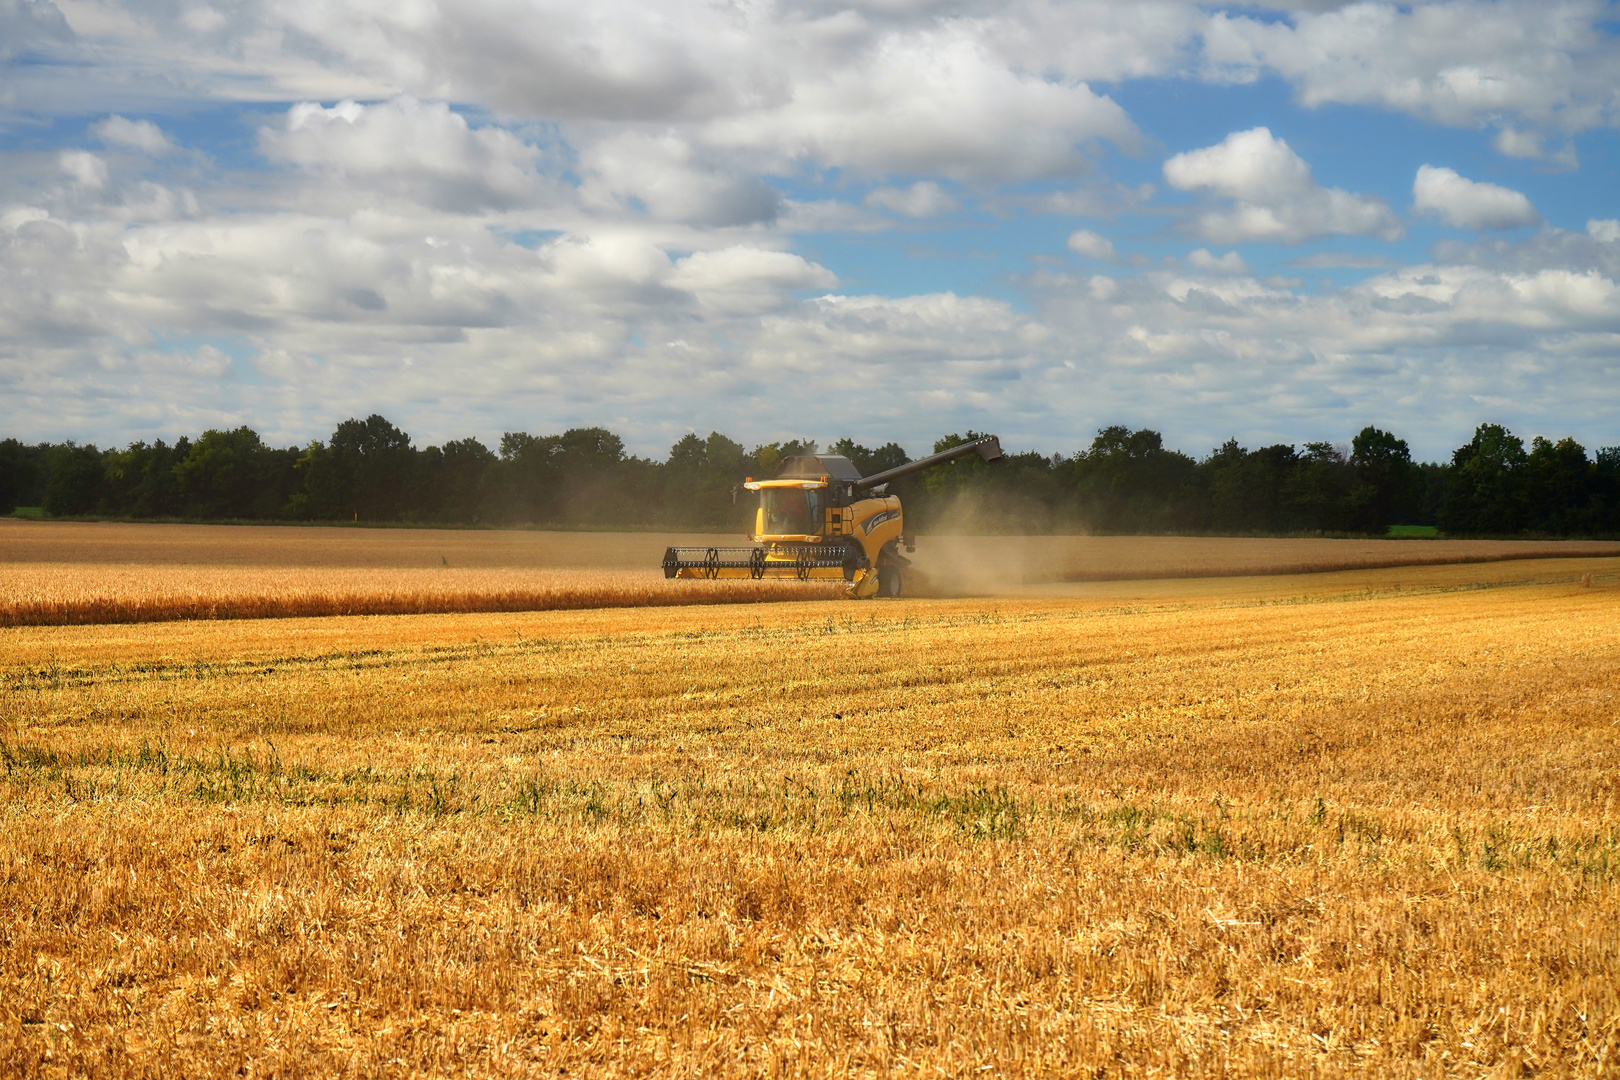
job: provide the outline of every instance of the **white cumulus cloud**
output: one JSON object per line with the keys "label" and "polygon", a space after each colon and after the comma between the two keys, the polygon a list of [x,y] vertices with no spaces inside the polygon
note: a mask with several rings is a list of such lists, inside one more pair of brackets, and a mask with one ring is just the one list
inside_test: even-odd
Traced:
{"label": "white cumulus cloud", "polygon": [[[1255,102],[1195,84],[1284,79],[1301,105],[1373,107],[1467,128],[1469,140],[1542,167],[1574,167],[1573,136],[1620,125],[1613,5],[1605,0],[1288,0],[1226,7],[1175,0],[760,1],[688,5],[548,0],[183,0],[0,0],[0,60],[39,56],[0,73],[0,107],[11,121],[86,133],[83,145],[10,152],[0,173],[0,384],[10,434],[109,441],[248,423],[289,442],[322,435],[342,416],[381,410],[427,440],[608,422],[643,452],[659,452],[690,425],[763,440],[788,435],[898,439],[915,451],[952,427],[1000,430],[1012,445],[1071,451],[1086,428],[1136,417],[1196,453],[1225,438],[1345,438],[1364,421],[1391,427],[1443,456],[1495,400],[1604,445],[1620,402],[1613,369],[1620,322],[1620,223],[1440,243],[1424,265],[1401,265],[1402,250],[1312,253],[1294,265],[1375,271],[1366,281],[1313,288],[1247,266],[1234,244],[1400,234],[1400,219],[1379,199],[1334,187],[1270,129],[1241,131],[1163,163],[1197,248],[1178,260],[1120,259],[1105,235],[1063,225],[1072,260],[1037,259],[1026,275],[996,269],[1052,245],[1050,213],[1081,222],[1163,219],[1162,190],[1126,185],[1113,153],[1177,129],[1164,96],[1149,93],[1134,118],[1103,88],[1137,78],[1171,78],[1218,110]],[[903,227],[913,237],[943,214],[986,238],[916,273],[881,274],[882,295],[845,295],[831,267],[867,276],[863,232]],[[1488,223],[1525,218],[1518,193],[1457,179],[1428,212]],[[228,128],[166,118],[228,114],[261,125],[262,172],[235,154]],[[1376,164],[1392,152],[1334,111],[1309,118]],[[808,400],[839,401],[838,430],[806,431]],[[913,294],[944,265],[960,292]],[[975,296],[975,278],[1019,298]]]}
{"label": "white cumulus cloud", "polygon": [[75,185],[88,189],[100,189],[107,186],[109,179],[109,172],[104,160],[95,154],[85,151],[64,151],[59,156],[59,165],[62,172],[71,178]]}
{"label": "white cumulus cloud", "polygon": [[1273,72],[1293,82],[1304,105],[1370,104],[1456,125],[1473,125],[1512,114],[1535,126],[1574,131],[1612,124],[1620,112],[1620,99],[1613,94],[1613,73],[1620,64],[1615,35],[1603,26],[1613,9],[1598,0],[1440,0],[1431,3],[1401,4],[1363,1],[1319,5],[1327,10],[1296,11],[1284,19],[1213,12],[1203,32],[1207,77],[1246,83]]}
{"label": "white cumulus cloud", "polygon": [[1218,257],[1206,249],[1200,248],[1189,253],[1186,259],[1188,265],[1195,269],[1213,273],[1232,274],[1246,274],[1250,272],[1250,268],[1243,258],[1234,251]]}
{"label": "white cumulus cloud", "polygon": [[16,2],[0,3],[0,63],[6,63],[31,50],[68,45],[74,36],[61,11],[52,3]]}
{"label": "white cumulus cloud", "polygon": [[340,176],[359,187],[415,197],[442,210],[467,211],[519,204],[535,197],[537,186],[535,167],[540,151],[499,126],[472,128],[465,118],[445,105],[405,96],[367,107],[349,99],[327,109],[314,101],[297,104],[288,111],[281,126],[260,129],[260,147],[271,160],[291,164],[319,176]]}
{"label": "white cumulus cloud", "polygon": [[697,252],[678,261],[670,283],[676,287],[692,291],[716,290],[764,284],[777,288],[833,288],[838,280],[830,271],[793,253],[767,250],[749,246],[737,246],[718,250]]}
{"label": "white cumulus cloud", "polygon": [[[697,146],[749,151],[765,172],[804,163],[862,174],[1004,179],[1069,174],[1085,168],[1077,147],[1097,138],[1134,145],[1137,131],[1118,103],[1093,91],[1085,80],[1159,71],[1175,59],[1197,22],[1196,9],[1134,15],[1105,2],[1078,16],[1055,5],[1031,1],[1025,11],[946,12],[925,6],[871,11],[812,3],[691,5],[674,8],[612,0],[587,5],[539,0],[514,8],[502,0],[466,0],[457,4],[249,4],[233,38],[262,50],[275,33],[316,45],[335,70],[384,82],[422,97],[476,102],[502,114],[546,118],[580,130],[610,123],[670,129]],[[1053,35],[1032,44],[1030,30],[1041,19],[1052,23]],[[313,76],[287,61],[282,80]],[[1061,34],[1072,44],[1054,51],[1052,42]],[[185,32],[167,24],[152,32]]]}
{"label": "white cumulus cloud", "polygon": [[1580,166],[1574,142],[1567,139],[1562,146],[1555,150],[1548,148],[1542,131],[1520,129],[1509,126],[1502,128],[1492,140],[1492,147],[1504,156],[1522,159],[1541,161],[1554,168],[1563,171],[1573,171]]}
{"label": "white cumulus cloud", "polygon": [[1503,127],[1492,140],[1493,148],[1505,156],[1523,159],[1538,159],[1543,156],[1542,137],[1538,132],[1521,130],[1511,127]]}
{"label": "white cumulus cloud", "polygon": [[789,159],[852,170],[863,175],[931,174],[960,179],[1016,179],[1068,174],[1084,169],[1079,144],[1099,138],[1134,146],[1138,133],[1121,106],[1081,82],[1055,81],[1010,69],[971,35],[955,28],[882,38],[856,62],[801,76],[782,104],[715,121],[705,136],[718,145],[778,153]]}
{"label": "white cumulus cloud", "polygon": [[918,181],[907,187],[878,186],[867,193],[863,201],[867,206],[888,210],[910,218],[929,218],[952,212],[960,208],[960,204],[937,183],[930,181]]}
{"label": "white cumulus cloud", "polygon": [[1114,260],[1116,253],[1113,244],[1107,238],[1088,230],[1076,230],[1067,238],[1067,246],[1072,252],[1087,258],[1105,260]]}
{"label": "white cumulus cloud", "polygon": [[836,286],[837,278],[828,270],[795,254],[743,245],[723,249],[698,252],[677,261],[667,283],[670,287],[694,294],[705,307],[738,312],[767,310],[777,305],[784,290],[807,289],[826,290]]}
{"label": "white cumulus cloud", "polygon": [[1220,144],[1176,155],[1165,162],[1163,172],[1171,186],[1184,191],[1205,190],[1232,201],[1232,208],[1202,211],[1195,219],[1198,230],[1209,240],[1223,244],[1257,241],[1295,243],[1327,234],[1368,235],[1392,239],[1402,234],[1400,224],[1383,200],[1317,185],[1309,165],[1266,127],[1231,133]]}
{"label": "white cumulus cloud", "polygon": [[578,152],[584,179],[581,190],[583,201],[596,208],[638,209],[661,221],[681,221],[704,226],[731,226],[773,221],[782,209],[782,199],[767,183],[738,166],[733,155],[709,153],[690,139],[670,129],[653,132],[636,129],[617,132],[583,144]]}
{"label": "white cumulus cloud", "polygon": [[160,156],[174,149],[173,145],[156,124],[148,120],[133,120],[117,115],[111,115],[92,126],[92,133],[106,145],[137,151],[152,156]]}
{"label": "white cumulus cloud", "polygon": [[1505,229],[1537,224],[1542,220],[1525,194],[1493,184],[1468,180],[1451,169],[1424,164],[1418,169],[1413,188],[1414,210],[1436,216],[1453,226],[1472,229]]}

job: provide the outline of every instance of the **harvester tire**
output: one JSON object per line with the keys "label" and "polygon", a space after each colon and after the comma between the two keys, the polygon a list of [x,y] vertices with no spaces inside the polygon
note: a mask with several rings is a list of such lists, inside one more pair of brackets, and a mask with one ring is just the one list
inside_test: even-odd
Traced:
{"label": "harvester tire", "polygon": [[890,598],[899,597],[902,591],[902,575],[899,567],[891,565],[880,567],[878,572],[879,582],[877,593],[878,596]]}

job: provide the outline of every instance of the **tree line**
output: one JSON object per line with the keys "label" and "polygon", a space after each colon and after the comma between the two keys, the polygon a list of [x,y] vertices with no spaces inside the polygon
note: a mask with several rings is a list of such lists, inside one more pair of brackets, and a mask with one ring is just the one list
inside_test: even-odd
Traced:
{"label": "tree line", "polygon": [[[0,442],[0,513],[35,506],[48,515],[125,518],[713,529],[745,531],[752,518],[751,499],[736,497],[740,479],[773,475],[784,457],[818,449],[808,439],[746,447],[719,433],[681,438],[663,462],[628,454],[620,436],[601,428],[580,428],[553,435],[506,433],[495,450],[472,438],[421,448],[382,415],[342,421],[329,439],[286,449],[269,445],[249,426],[104,450],[90,444]],[[1620,535],[1620,446],[1589,453],[1573,439],[1534,438],[1529,446],[1501,425],[1483,423],[1447,463],[1416,463],[1405,441],[1375,427],[1364,428],[1347,446],[1316,442],[1247,448],[1229,440],[1200,459],[1166,448],[1158,431],[1109,426],[1075,454],[1012,453],[991,467],[974,456],[896,483],[914,529],[928,531],[1288,534],[1325,533],[1384,534],[1392,524],[1434,525],[1454,535]],[[874,449],[841,438],[824,451],[845,454],[866,475],[906,462],[910,455],[894,442]],[[935,452],[978,436],[972,431],[935,441]]]}

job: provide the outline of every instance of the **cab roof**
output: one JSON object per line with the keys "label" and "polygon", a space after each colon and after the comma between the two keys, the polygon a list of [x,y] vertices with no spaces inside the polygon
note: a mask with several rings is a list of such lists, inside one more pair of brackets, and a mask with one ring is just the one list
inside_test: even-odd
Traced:
{"label": "cab roof", "polygon": [[860,480],[862,475],[847,457],[840,455],[801,455],[786,457],[778,473],[776,479],[818,479],[825,477],[833,481],[850,482]]}

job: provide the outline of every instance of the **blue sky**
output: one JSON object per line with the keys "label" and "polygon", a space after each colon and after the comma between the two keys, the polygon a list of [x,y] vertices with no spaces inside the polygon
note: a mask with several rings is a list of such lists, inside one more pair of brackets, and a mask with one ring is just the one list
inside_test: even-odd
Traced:
{"label": "blue sky", "polygon": [[601,423],[655,457],[686,431],[721,430],[750,443],[797,436],[900,442],[916,454],[947,430],[997,430],[1010,446],[1073,453],[1102,425],[1150,426],[1195,455],[1232,436],[1247,444],[1347,439],[1369,422],[1403,435],[1421,458],[1442,458],[1483,420],[1598,447],[1620,444],[1620,182],[1617,8],[1608,2],[1302,3],[1231,6],[1164,3],[739,3],[730,7],[433,0],[393,9],[308,0],[122,4],[117,0],[0,0],[0,435],[118,444],[247,423],[281,444],[323,437],[342,418],[381,411],[426,443]]}

